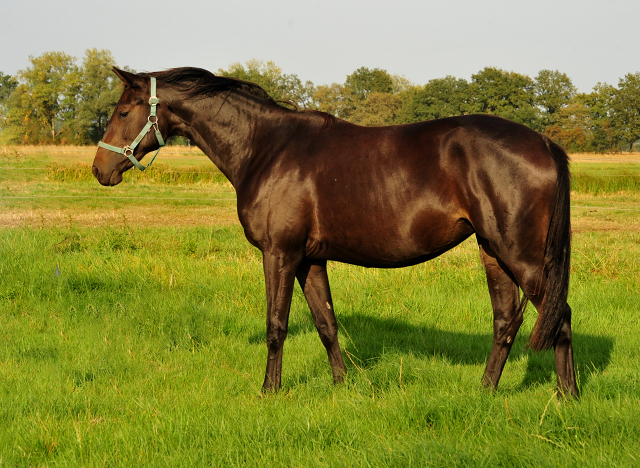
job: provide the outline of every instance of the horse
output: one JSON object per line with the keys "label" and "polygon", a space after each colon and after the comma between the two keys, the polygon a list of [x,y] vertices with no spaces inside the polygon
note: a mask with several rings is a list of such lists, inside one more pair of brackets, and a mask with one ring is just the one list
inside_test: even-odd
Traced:
{"label": "horse", "polygon": [[140,161],[148,152],[159,150],[169,136],[184,136],[200,148],[228,179],[237,193],[237,212],[247,240],[262,252],[267,302],[266,338],[267,360],[263,392],[279,390],[281,382],[283,347],[287,333],[291,298],[297,278],[328,356],[335,384],[344,381],[346,370],[338,340],[338,330],[327,272],[328,260],[376,268],[406,267],[436,258],[475,233],[485,271],[493,313],[493,342],[481,383],[489,389],[496,389],[528,302],[536,308],[539,316],[526,346],[536,351],[554,348],[559,395],[578,398],[573,359],[570,307],[567,303],[571,249],[569,160],[564,150],[545,136],[513,121],[490,115],[465,115],[396,126],[362,127],[321,112],[294,108],[275,100],[258,85],[195,68],[178,68],[136,75],[116,68],[112,69],[125,85],[96,153],[91,172],[102,185],[113,186],[121,182],[123,173],[135,166],[144,169]]}

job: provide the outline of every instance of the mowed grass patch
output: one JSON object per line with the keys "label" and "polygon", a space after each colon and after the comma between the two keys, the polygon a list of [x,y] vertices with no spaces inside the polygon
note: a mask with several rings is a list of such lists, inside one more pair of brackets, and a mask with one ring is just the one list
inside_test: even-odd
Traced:
{"label": "mowed grass patch", "polygon": [[295,290],[283,369],[283,389],[278,395],[260,395],[266,357],[264,288],[260,253],[245,242],[240,227],[122,228],[1,229],[0,242],[0,322],[0,458],[9,466],[98,465],[195,466],[458,466],[462,465],[615,466],[634,464],[640,432],[637,411],[640,397],[638,320],[633,303],[638,294],[640,236],[601,232],[575,235],[571,302],[574,312],[575,357],[582,398],[580,402],[559,402],[554,395],[555,377],[552,352],[534,354],[524,348],[535,319],[535,310],[529,309],[496,394],[485,391],[479,384],[492,340],[490,303],[476,245],[472,239],[432,262],[400,270],[372,270],[332,263],[329,272],[349,375],[344,386],[333,386],[326,356],[299,288]]}

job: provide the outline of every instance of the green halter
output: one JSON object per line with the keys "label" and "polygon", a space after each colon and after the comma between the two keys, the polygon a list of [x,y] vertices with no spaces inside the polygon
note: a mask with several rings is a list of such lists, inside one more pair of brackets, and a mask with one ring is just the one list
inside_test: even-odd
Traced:
{"label": "green halter", "polygon": [[[165,144],[162,136],[159,130],[158,123],[158,118],[156,114],[156,110],[159,100],[156,96],[156,79],[151,76],[151,86],[149,102],[151,109],[147,124],[144,127],[135,139],[131,144],[122,148],[110,145],[100,141],[98,145],[104,148],[117,153],[124,154],[139,170],[143,171],[150,166],[160,150]],[[154,128],[156,137],[160,146],[152,158],[147,166],[142,165],[133,155],[135,149],[144,137],[150,132],[152,127]]]}

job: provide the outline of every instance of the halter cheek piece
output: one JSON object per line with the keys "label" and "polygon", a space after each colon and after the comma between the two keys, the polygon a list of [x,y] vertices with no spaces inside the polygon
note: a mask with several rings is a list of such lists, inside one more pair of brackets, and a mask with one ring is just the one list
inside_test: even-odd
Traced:
{"label": "halter cheek piece", "polygon": [[[122,148],[110,145],[100,141],[98,145],[104,148],[117,153],[124,154],[141,172],[150,166],[160,150],[165,144],[162,136],[159,130],[158,123],[158,119],[156,111],[159,100],[156,95],[156,78],[150,77],[151,85],[149,103],[151,109],[147,124],[143,128],[133,142],[129,145]],[[133,155],[135,149],[149,131],[153,128],[160,147],[153,156],[147,166],[142,165]]]}

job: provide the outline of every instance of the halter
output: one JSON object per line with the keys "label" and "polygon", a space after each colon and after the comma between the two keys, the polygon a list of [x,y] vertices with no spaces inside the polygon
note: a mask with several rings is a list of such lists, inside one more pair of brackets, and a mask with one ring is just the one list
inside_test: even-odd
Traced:
{"label": "halter", "polygon": [[[160,150],[165,144],[162,136],[159,130],[158,123],[158,118],[156,114],[157,105],[160,102],[156,95],[156,79],[151,76],[151,86],[149,102],[151,109],[148,121],[133,142],[129,145],[122,148],[110,145],[100,141],[98,145],[111,151],[125,155],[141,172],[150,166]],[[152,127],[154,128],[156,137],[160,147],[153,156],[147,166],[142,165],[133,155],[135,149],[144,137],[150,132]]]}

